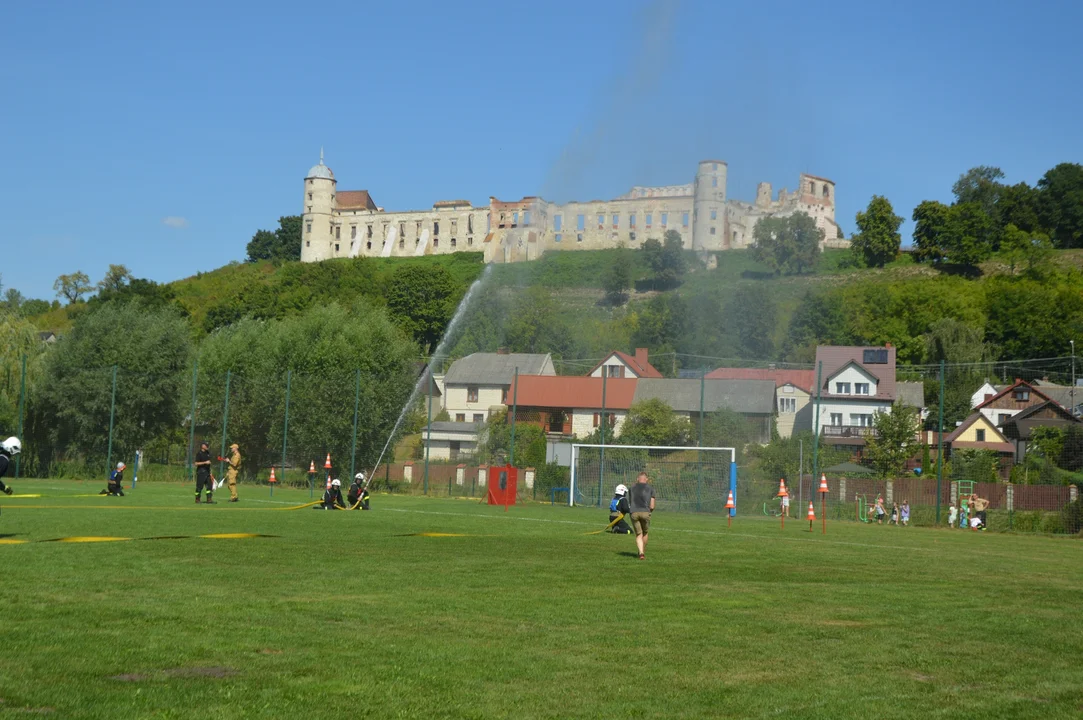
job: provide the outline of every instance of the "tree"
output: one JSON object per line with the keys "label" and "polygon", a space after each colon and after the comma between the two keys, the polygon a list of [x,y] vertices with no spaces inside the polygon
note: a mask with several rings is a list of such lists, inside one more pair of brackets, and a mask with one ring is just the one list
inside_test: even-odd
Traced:
{"label": "tree", "polygon": [[1005,261],[1009,264],[1010,273],[1014,275],[1016,268],[1025,266],[1026,274],[1033,276],[1041,276],[1053,250],[1052,243],[1048,236],[1041,233],[1030,232],[1019,229],[1013,224],[1009,224],[1005,227],[1001,237],[1000,252]]}
{"label": "tree", "polygon": [[815,220],[802,211],[787,217],[771,217],[762,219],[756,224],[753,236],[752,255],[756,260],[765,264],[777,274],[797,274],[814,268],[820,255],[820,245],[824,238],[824,232],[816,226]]}
{"label": "tree", "polygon": [[[639,314],[637,326],[631,337],[633,347],[651,347],[653,354],[658,355],[674,351],[678,343],[685,338],[688,330],[688,313],[687,306],[680,296],[675,294],[661,294],[655,296],[647,303],[647,307]],[[658,368],[664,373],[670,370],[672,366]]]}
{"label": "tree", "polygon": [[775,353],[774,332],[778,322],[778,309],[771,294],[764,285],[756,283],[739,287],[725,307],[723,321],[736,341],[736,353],[739,358],[754,360],[765,360],[772,359]]}
{"label": "tree", "polygon": [[975,364],[989,361],[991,357],[991,349],[983,342],[984,336],[983,328],[950,317],[945,317],[933,323],[924,337],[926,347],[925,360],[929,363],[937,363],[942,360],[949,364]]}
{"label": "tree", "polygon": [[560,338],[564,330],[560,323],[556,305],[547,289],[535,286],[518,295],[509,314],[507,329],[507,342],[514,352],[550,352],[560,344]]}
{"label": "tree", "polygon": [[996,234],[996,228],[992,219],[978,203],[965,203],[950,207],[945,235],[942,245],[948,260],[956,265],[976,266],[990,256],[994,249],[994,241]]}
{"label": "tree", "polygon": [[842,295],[837,291],[816,292],[810,291],[805,294],[791,318],[783,348],[784,357],[793,362],[813,362],[816,345],[847,345],[857,341],[852,327],[853,317],[853,308],[847,308]]}
{"label": "tree", "polygon": [[680,284],[681,280],[687,269],[683,243],[679,232],[675,230],[667,230],[664,234],[663,243],[653,238],[646,240],[641,248],[645,258],[646,263],[653,271],[653,286],[657,289],[673,288]]}
{"label": "tree", "polygon": [[669,405],[660,399],[654,398],[633,403],[630,408],[620,431],[620,443],[630,445],[681,446],[688,445],[692,435],[692,427],[688,419],[677,415]]}
{"label": "tree", "polygon": [[[481,444],[479,461],[499,464],[510,462],[511,446],[511,426],[509,420],[509,411],[505,409],[490,414],[489,419],[481,435],[484,439]],[[542,468],[546,463],[546,448],[547,444],[545,431],[537,424],[520,420],[516,423],[515,436],[515,464],[519,467],[529,467]]]}
{"label": "tree", "polygon": [[943,243],[945,231],[948,223],[949,207],[939,202],[926,200],[920,203],[913,212],[912,219],[916,224],[913,232],[914,256],[918,262],[929,262],[934,263],[942,261],[946,253]]}
{"label": "tree", "polygon": [[180,406],[183,386],[190,375],[191,342],[189,329],[177,313],[167,309],[149,309],[137,302],[106,304],[96,311],[78,314],[71,331],[61,336],[46,358],[44,376],[35,404],[37,443],[42,448],[52,448],[52,454],[43,451],[45,463],[64,458],[97,462],[104,460],[108,449],[113,367],[117,367],[117,388],[115,396],[115,426],[112,444],[114,457],[130,457],[135,450],[160,434],[180,426],[183,416]]}
{"label": "tree", "polygon": [[905,407],[897,403],[888,411],[877,413],[874,418],[873,425],[876,433],[867,437],[865,456],[881,477],[886,478],[898,477],[903,474],[907,460],[915,453],[914,445],[918,428],[917,415],[914,409]]}
{"label": "tree", "polygon": [[606,294],[606,300],[613,305],[620,305],[627,299],[626,292],[632,285],[632,262],[631,251],[622,246],[616,252],[613,262],[604,273],[602,280],[602,284]]}
{"label": "tree", "polygon": [[900,216],[895,215],[891,204],[884,196],[874,195],[865,211],[859,211],[856,216],[856,224],[859,231],[851,239],[851,249],[855,256],[859,257],[867,267],[882,267],[897,256],[901,243],[899,228],[903,220]]}
{"label": "tree", "polygon": [[448,270],[440,265],[421,265],[409,264],[398,268],[393,274],[386,291],[387,305],[395,321],[405,330],[413,336],[427,353],[436,347],[454,313],[459,288]]}
{"label": "tree", "polygon": [[42,375],[43,361],[47,346],[40,341],[38,328],[15,313],[0,313],[0,427],[8,434],[13,434],[18,426],[18,410],[22,381],[22,360],[26,356],[27,386],[29,395],[34,393]]}
{"label": "tree", "polygon": [[1049,170],[1037,183],[1039,191],[1038,213],[1042,226],[1051,231],[1052,238],[1058,249],[1083,247],[1083,165],[1074,163],[1062,163]]}
{"label": "tree", "polygon": [[1022,230],[1029,232],[1038,232],[1042,229],[1038,214],[1038,206],[1040,195],[1039,191],[1023,182],[1012,186],[1004,186],[1001,190],[997,201],[996,216],[999,227],[1003,229],[1008,225],[1013,225]]}
{"label": "tree", "polygon": [[302,217],[294,215],[279,217],[279,227],[274,231],[258,230],[248,244],[246,248],[248,262],[255,262],[261,260],[284,261],[292,261],[299,260],[301,255],[302,233]]}
{"label": "tree", "polygon": [[4,293],[3,305],[11,312],[15,313],[19,312],[25,299],[21,292],[14,288],[8,288]]}
{"label": "tree", "polygon": [[91,291],[91,287],[89,277],[81,271],[76,271],[75,273],[60,275],[56,280],[53,287],[57,294],[57,297],[67,300],[68,304],[72,304],[76,302],[84,295]]}
{"label": "tree", "polygon": [[971,169],[961,176],[952,187],[952,191],[956,199],[956,204],[977,203],[989,217],[995,218],[997,214],[997,206],[1005,186],[1000,182],[1005,176],[1000,168],[988,166],[979,166]]}
{"label": "tree", "polygon": [[134,278],[126,266],[122,264],[110,264],[108,269],[102,280],[97,285],[98,292],[104,292],[108,291],[117,292],[123,289]]}

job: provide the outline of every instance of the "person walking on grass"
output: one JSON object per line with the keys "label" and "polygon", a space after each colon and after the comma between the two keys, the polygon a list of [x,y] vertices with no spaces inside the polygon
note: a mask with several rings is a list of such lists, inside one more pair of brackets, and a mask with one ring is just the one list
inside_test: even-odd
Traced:
{"label": "person walking on grass", "polygon": [[648,541],[648,533],[651,515],[655,507],[655,493],[645,472],[641,472],[637,478],[637,482],[632,487],[630,491],[631,498],[629,503],[631,512],[632,524],[636,534],[636,540],[639,551],[639,559],[645,559],[645,551]]}
{"label": "person walking on grass", "polygon": [[242,459],[239,450],[239,445],[235,443],[230,446],[230,455],[225,460],[228,466],[226,473],[226,480],[231,496],[229,502],[238,502],[238,496],[236,488],[237,484],[237,476],[240,464]]}
{"label": "person walking on grass", "polygon": [[885,510],[883,497],[878,495],[875,504],[875,512],[878,525],[882,525],[886,514]]}
{"label": "person walking on grass", "polygon": [[201,501],[201,494],[205,487],[206,490],[206,503],[209,504],[213,503],[212,497],[214,486],[211,474],[211,456],[208,443],[205,441],[200,444],[200,450],[197,452],[195,464],[196,470],[196,482],[195,501],[198,505]]}

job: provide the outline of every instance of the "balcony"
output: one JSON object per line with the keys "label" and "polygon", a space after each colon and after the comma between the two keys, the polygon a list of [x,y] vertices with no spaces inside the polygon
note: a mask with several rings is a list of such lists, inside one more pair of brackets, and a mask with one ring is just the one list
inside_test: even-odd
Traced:
{"label": "balcony", "polygon": [[826,425],[822,427],[822,435],[826,438],[855,439],[864,439],[872,437],[879,437],[878,432],[874,427],[868,426],[836,425]]}

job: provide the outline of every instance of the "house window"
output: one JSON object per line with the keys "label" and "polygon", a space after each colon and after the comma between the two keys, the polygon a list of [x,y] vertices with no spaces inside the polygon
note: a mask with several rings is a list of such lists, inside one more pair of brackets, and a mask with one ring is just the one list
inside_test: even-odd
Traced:
{"label": "house window", "polygon": [[886,364],[888,361],[888,351],[885,347],[884,349],[867,349],[863,350],[863,360],[864,364]]}
{"label": "house window", "polygon": [[850,426],[866,427],[870,427],[872,424],[873,415],[869,414],[850,413]]}
{"label": "house window", "polygon": [[473,413],[473,421],[476,425],[484,422],[484,415],[480,413]]}
{"label": "house window", "polygon": [[467,391],[467,402],[475,403],[478,402],[479,395],[479,391],[477,386],[468,386]]}
{"label": "house window", "polygon": [[841,413],[830,413],[830,422],[831,426],[842,426],[842,417],[843,417]]}
{"label": "house window", "polygon": [[506,387],[502,389],[501,399],[501,403],[506,405],[508,400],[509,388]]}
{"label": "house window", "polygon": [[869,383],[854,383],[854,390],[856,395],[870,395],[870,387]]}
{"label": "house window", "polygon": [[562,215],[554,215],[554,232],[562,232]]}
{"label": "house window", "polygon": [[562,234],[558,233],[554,236],[554,241],[558,243],[562,241]]}
{"label": "house window", "polygon": [[652,225],[653,215],[652,213],[647,213],[646,216],[646,226],[649,230],[650,229]]}
{"label": "house window", "polygon": [[778,398],[778,409],[779,413],[791,414],[796,412],[796,398],[780,397],[782,398]]}
{"label": "house window", "polygon": [[625,377],[625,368],[621,365],[606,365],[606,374],[608,377],[621,378]]}
{"label": "house window", "polygon": [[985,429],[976,429],[976,442],[985,442],[986,438],[986,433]]}
{"label": "house window", "polygon": [[661,226],[664,228],[668,225],[668,212],[661,212]]}
{"label": "house window", "polygon": [[356,239],[357,235],[357,228],[355,225],[351,226],[351,239]]}
{"label": "house window", "polygon": [[585,229],[585,217],[582,213],[577,216],[577,230],[582,231]]}
{"label": "house window", "polygon": [[1012,415],[1011,413],[998,413],[998,419],[997,424],[1001,426],[1005,424],[1011,419]]}
{"label": "house window", "polygon": [[[593,413],[593,426],[598,427],[603,414],[600,413]],[[606,424],[611,427],[613,424],[613,417],[612,413],[605,413]]]}
{"label": "house window", "polygon": [[634,214],[630,214],[629,219],[629,227],[631,228],[635,228],[636,226],[636,215]]}
{"label": "house window", "polygon": [[846,382],[836,382],[836,394],[843,395],[847,395],[851,394],[851,388],[850,383]]}
{"label": "house window", "polygon": [[465,422],[465,413],[457,413],[455,417],[455,421],[458,422]]}
{"label": "house window", "polygon": [[307,223],[306,224],[306,233],[311,233],[312,226],[311,222]]}
{"label": "house window", "polygon": [[682,213],[682,224],[686,229],[689,225],[689,213],[686,211]]}
{"label": "house window", "polygon": [[1023,389],[1021,388],[1014,391],[1013,396],[1015,400],[1020,401],[1029,401],[1029,390]]}

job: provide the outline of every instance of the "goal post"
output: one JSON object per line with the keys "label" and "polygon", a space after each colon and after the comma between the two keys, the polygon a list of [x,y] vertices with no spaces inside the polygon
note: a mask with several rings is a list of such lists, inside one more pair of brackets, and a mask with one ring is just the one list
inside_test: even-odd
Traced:
{"label": "goal post", "polygon": [[736,500],[736,468],[734,448],[722,447],[635,446],[624,445],[573,444],[568,504],[599,507],[607,505],[617,484],[633,485],[640,472],[646,472],[655,491],[657,507],[669,510],[711,512],[724,512],[728,493],[733,492]]}

